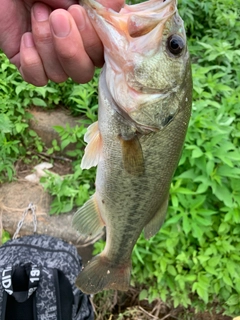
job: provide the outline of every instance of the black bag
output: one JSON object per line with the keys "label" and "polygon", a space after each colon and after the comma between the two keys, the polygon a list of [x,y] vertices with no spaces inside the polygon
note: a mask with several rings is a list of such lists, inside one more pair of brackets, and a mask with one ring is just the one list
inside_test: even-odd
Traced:
{"label": "black bag", "polygon": [[0,247],[0,320],[91,320],[94,318],[93,313],[93,309],[88,296],[82,293],[75,285],[76,278],[82,267],[81,259],[75,247],[59,239],[44,235],[32,235],[8,241]]}

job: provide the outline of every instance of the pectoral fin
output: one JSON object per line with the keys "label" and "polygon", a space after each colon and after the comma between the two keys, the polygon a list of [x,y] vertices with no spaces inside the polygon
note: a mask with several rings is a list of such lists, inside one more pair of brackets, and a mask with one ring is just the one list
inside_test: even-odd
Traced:
{"label": "pectoral fin", "polygon": [[166,198],[159,209],[153,217],[149,222],[144,228],[144,235],[146,239],[148,239],[155,235],[158,232],[162,225],[164,221],[166,214],[168,206],[168,194]]}
{"label": "pectoral fin", "polygon": [[120,139],[122,146],[122,152],[123,164],[124,168],[129,174],[139,176],[143,174],[144,172],[144,161],[142,149],[137,135],[134,135],[134,137],[128,140],[123,139],[120,135]]}
{"label": "pectoral fin", "polygon": [[87,131],[84,137],[84,141],[88,143],[85,149],[85,151],[84,155],[82,159],[81,166],[82,169],[88,169],[94,166],[97,166],[101,155],[102,147],[102,142],[101,135],[98,128],[98,122],[94,123],[88,127]]}
{"label": "pectoral fin", "polygon": [[90,142],[95,135],[99,130],[98,125],[98,121],[97,121],[93,123],[87,128],[87,131],[84,136],[84,141],[88,143]]}

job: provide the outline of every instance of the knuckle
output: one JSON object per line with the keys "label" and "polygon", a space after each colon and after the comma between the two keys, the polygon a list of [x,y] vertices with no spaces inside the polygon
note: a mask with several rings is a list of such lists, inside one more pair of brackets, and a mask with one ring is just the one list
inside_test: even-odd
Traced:
{"label": "knuckle", "polygon": [[60,83],[66,81],[68,78],[69,77],[65,74],[52,74],[48,75],[49,80],[50,80],[56,83]]}
{"label": "knuckle", "polygon": [[48,44],[52,43],[52,36],[50,30],[42,30],[37,28],[33,30],[33,34],[34,40],[36,47],[38,47],[44,45],[50,45]]}
{"label": "knuckle", "polygon": [[29,68],[34,69],[41,65],[41,63],[38,58],[35,57],[31,55],[22,55],[21,60],[21,66],[24,68]]}
{"label": "knuckle", "polygon": [[42,77],[38,75],[40,74],[32,74],[34,73],[30,74],[25,74],[23,70],[22,70],[21,74],[23,79],[27,82],[34,85],[35,86],[43,86],[47,85],[48,81],[48,79],[44,76]]}
{"label": "knuckle", "polygon": [[78,60],[79,56],[79,53],[76,47],[74,46],[69,46],[66,51],[66,48],[63,49],[65,50],[58,51],[58,53],[59,57],[63,60],[70,61]]}
{"label": "knuckle", "polygon": [[73,75],[72,78],[75,82],[82,84],[83,84],[87,83],[92,80],[94,73],[94,69],[92,70],[87,70],[86,72],[85,68],[82,73],[81,70],[80,69],[77,75]]}

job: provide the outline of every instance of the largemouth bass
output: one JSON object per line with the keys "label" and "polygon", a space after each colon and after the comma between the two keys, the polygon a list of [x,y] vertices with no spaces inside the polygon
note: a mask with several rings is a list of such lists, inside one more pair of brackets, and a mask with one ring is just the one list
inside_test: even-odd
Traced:
{"label": "largemouth bass", "polygon": [[156,234],[163,223],[168,205],[170,183],[179,160],[183,145],[191,111],[192,80],[190,62],[183,22],[178,14],[176,0],[152,0],[132,6],[126,5],[118,13],[104,7],[93,0],[83,0],[82,4],[85,8],[92,23],[103,43],[105,52],[105,64],[99,80],[99,108],[98,121],[90,126],[85,136],[87,144],[81,166],[86,169],[97,165],[96,192],[75,214],[73,224],[83,236],[89,239],[94,238],[106,227],[106,246],[102,253],[91,260],[77,278],[76,284],[83,292],[92,294],[107,289],[128,290],[131,271],[131,254],[134,246],[143,229],[145,237],[149,238]]}

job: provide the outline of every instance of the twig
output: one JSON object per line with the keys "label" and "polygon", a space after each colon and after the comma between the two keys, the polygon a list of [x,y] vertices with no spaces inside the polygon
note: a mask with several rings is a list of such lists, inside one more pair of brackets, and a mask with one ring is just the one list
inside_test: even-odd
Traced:
{"label": "twig", "polygon": [[178,320],[178,318],[174,316],[170,313],[168,314],[162,318],[158,320],[164,320],[171,316],[173,318],[177,320]]}
{"label": "twig", "polygon": [[161,309],[162,304],[161,300],[158,299],[158,301],[154,307],[151,313],[157,317],[158,317]]}
{"label": "twig", "polygon": [[170,315],[171,317],[171,313],[170,313],[166,315],[162,318],[159,320],[164,320],[168,318]]}
{"label": "twig", "polygon": [[53,159],[64,161],[68,162],[72,162],[72,159],[71,159],[61,156],[48,155],[48,154],[42,152],[38,154],[40,156]]}
{"label": "twig", "polygon": [[146,311],[145,309],[140,306],[137,307],[144,313],[150,317],[151,319],[158,320],[159,318]]}
{"label": "twig", "polygon": [[46,156],[40,153],[36,155],[46,161],[49,161],[49,157]]}
{"label": "twig", "polygon": [[113,309],[118,303],[118,292],[119,291],[115,290],[113,298],[113,302],[111,308],[112,311]]}

